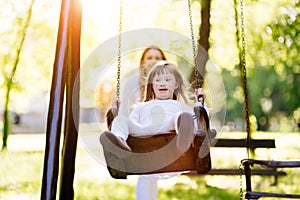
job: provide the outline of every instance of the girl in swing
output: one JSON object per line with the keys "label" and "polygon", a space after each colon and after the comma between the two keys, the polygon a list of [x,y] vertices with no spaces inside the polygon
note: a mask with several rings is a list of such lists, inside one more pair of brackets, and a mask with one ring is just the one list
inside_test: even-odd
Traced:
{"label": "girl in swing", "polygon": [[[191,105],[184,90],[184,84],[182,76],[173,64],[165,61],[160,61],[152,68],[148,75],[145,94],[145,101],[139,105],[130,113],[129,118],[121,115],[117,116],[113,121],[111,129],[111,132],[104,132],[103,135],[117,142],[118,146],[124,150],[130,152],[131,148],[127,145],[126,140],[129,134],[138,137],[143,137],[175,130],[178,135],[176,145],[178,151],[182,153],[188,149],[194,138],[194,131],[200,129],[197,122],[193,118],[194,113]],[[141,188],[137,190],[137,199],[156,199],[157,194],[157,190],[145,189],[145,191]],[[201,95],[206,96],[201,89],[196,89],[194,93],[195,97]],[[200,102],[196,102],[196,104],[200,104]]]}
{"label": "girl in swing", "polygon": [[[129,133],[130,134],[136,137],[143,137],[148,135],[148,134],[168,132],[174,130],[178,133],[179,138],[177,144],[178,148],[183,151],[187,149],[193,140],[194,124],[193,117],[194,113],[190,103],[184,91],[184,84],[182,76],[176,68],[174,64],[163,61],[159,61],[153,68],[148,75],[144,102],[139,105],[130,113],[129,118],[122,116],[117,116],[113,121],[111,131],[117,138],[122,146],[124,148],[130,151],[130,147],[125,143]],[[200,89],[195,89],[195,96],[204,95],[203,91]],[[180,123],[179,119],[187,122],[179,124]],[[184,103],[180,101],[182,97]],[[200,102],[195,103],[199,104]]]}

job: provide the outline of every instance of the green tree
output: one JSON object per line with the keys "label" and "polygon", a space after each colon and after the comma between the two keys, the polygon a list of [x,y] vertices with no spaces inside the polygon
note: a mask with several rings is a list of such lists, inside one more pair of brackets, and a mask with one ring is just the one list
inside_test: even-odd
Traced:
{"label": "green tree", "polygon": [[9,55],[4,56],[4,64],[8,65],[11,64],[11,71],[4,73],[5,80],[6,90],[3,119],[4,119],[3,126],[3,144],[2,149],[6,149],[7,147],[7,141],[10,130],[10,123],[8,105],[9,107],[10,94],[13,84],[13,80],[15,76],[19,62],[20,56],[21,51],[25,40],[26,32],[28,26],[31,18],[32,9],[34,1],[35,0],[32,0],[29,6],[27,11],[26,16],[24,19],[20,20],[20,28],[18,31],[15,43],[15,51],[13,54],[14,58],[11,58],[11,63],[9,61]]}
{"label": "green tree", "polygon": [[[43,2],[36,0],[32,8],[33,0],[18,2],[6,0],[0,2],[0,22],[2,25],[0,31],[0,41],[2,45],[0,47],[0,54],[3,55],[0,61],[0,97],[1,108],[20,113],[25,113],[30,100],[34,97],[48,90],[51,80],[51,67],[53,63],[56,34],[57,24],[59,23],[55,20],[59,15],[59,9],[54,2]],[[3,112],[7,121],[3,123],[3,141],[3,149],[7,144],[7,139],[10,127],[8,120],[8,112]],[[29,15],[31,15],[30,20],[29,24]]]}

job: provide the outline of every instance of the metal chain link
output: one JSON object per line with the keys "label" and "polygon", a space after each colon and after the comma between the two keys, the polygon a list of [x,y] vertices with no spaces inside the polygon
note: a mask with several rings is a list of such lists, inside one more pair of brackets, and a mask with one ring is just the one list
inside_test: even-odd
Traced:
{"label": "metal chain link", "polygon": [[[240,5],[241,31],[241,36],[242,50],[240,64],[240,69],[243,82],[244,97],[245,105],[245,118],[246,122],[247,142],[246,147],[247,145],[247,158],[251,157],[250,156],[249,141],[250,143],[250,134],[251,128],[250,130],[249,110],[249,101],[248,97],[247,80],[246,61],[246,52],[245,33],[244,13],[244,1],[242,0],[240,1]],[[240,173],[240,200],[243,200],[243,181],[242,176],[243,174],[242,165],[241,163],[239,167]]]}
{"label": "metal chain link", "polygon": [[240,1],[241,27],[241,34],[242,50],[241,61],[240,66],[242,75],[243,83],[244,96],[245,106],[245,117],[246,123],[247,141],[247,156],[249,159],[249,151],[250,133],[251,129],[250,129],[249,110],[250,112],[249,106],[249,102],[247,84],[247,80],[246,61],[246,51],[245,36],[245,32],[244,13],[244,4],[243,0]]}
{"label": "metal chain link", "polygon": [[119,110],[119,105],[120,91],[120,85],[121,67],[121,54],[122,36],[122,27],[123,19],[122,21],[123,15],[123,9],[122,0],[120,0],[119,17],[119,27],[118,44],[118,56],[117,60],[118,64],[117,69],[117,84],[116,88],[117,104],[117,110]]}
{"label": "metal chain link", "polygon": [[192,44],[193,51],[194,67],[194,71],[196,83],[196,88],[200,88],[201,87],[200,82],[198,67],[197,56],[196,50],[196,46],[194,36],[193,24],[192,17],[191,5],[190,0],[188,0],[188,10],[189,14],[190,28]]}

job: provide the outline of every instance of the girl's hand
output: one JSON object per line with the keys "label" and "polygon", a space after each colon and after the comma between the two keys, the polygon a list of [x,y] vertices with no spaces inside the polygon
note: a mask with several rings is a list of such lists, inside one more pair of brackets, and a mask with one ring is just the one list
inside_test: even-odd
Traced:
{"label": "girl's hand", "polygon": [[196,88],[194,92],[195,98],[197,102],[204,102],[204,101],[206,97],[206,96],[203,90],[201,89],[203,88]]}

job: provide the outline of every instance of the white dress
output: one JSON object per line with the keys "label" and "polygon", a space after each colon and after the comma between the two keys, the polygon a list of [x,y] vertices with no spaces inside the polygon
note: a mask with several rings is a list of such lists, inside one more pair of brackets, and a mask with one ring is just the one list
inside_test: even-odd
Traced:
{"label": "white dress", "polygon": [[[129,134],[136,137],[141,137],[161,133],[168,132],[174,130],[177,132],[177,119],[179,115],[183,112],[187,112],[192,115],[194,114],[193,110],[194,109],[180,101],[174,100],[151,100],[151,101],[140,103],[130,114],[128,119],[126,116],[120,114],[113,120],[112,127],[111,131],[116,135],[123,138],[125,140],[127,139]],[[195,120],[195,129],[197,129],[197,124]]]}

